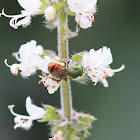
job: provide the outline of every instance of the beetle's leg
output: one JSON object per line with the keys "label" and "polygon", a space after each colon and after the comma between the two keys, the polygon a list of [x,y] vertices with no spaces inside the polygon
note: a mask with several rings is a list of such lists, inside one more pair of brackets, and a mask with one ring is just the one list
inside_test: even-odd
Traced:
{"label": "beetle's leg", "polygon": [[[57,82],[60,82],[61,80],[62,79],[58,80],[54,78],[49,76],[43,76],[39,75],[39,77],[43,79],[44,78],[46,77],[53,80]],[[42,80],[41,80],[37,83],[40,84],[42,83]]]}
{"label": "beetle's leg", "polygon": [[55,81],[62,81],[60,80],[62,79],[58,80],[54,78],[49,76],[44,76]]}
{"label": "beetle's leg", "polygon": [[67,77],[66,76],[62,79],[66,81],[67,81]]}
{"label": "beetle's leg", "polygon": [[49,76],[44,76],[51,79],[55,81],[62,81],[60,80],[62,79],[58,80],[54,78]]}

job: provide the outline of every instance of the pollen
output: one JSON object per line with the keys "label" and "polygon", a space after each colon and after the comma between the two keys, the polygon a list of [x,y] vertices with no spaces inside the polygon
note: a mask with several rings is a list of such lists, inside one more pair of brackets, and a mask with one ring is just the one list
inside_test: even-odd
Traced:
{"label": "pollen", "polygon": [[17,68],[18,72],[20,69],[18,66]]}
{"label": "pollen", "polygon": [[97,77],[95,75],[91,75],[95,78]]}
{"label": "pollen", "polygon": [[93,17],[91,20],[93,23],[95,21]]}
{"label": "pollen", "polygon": [[80,20],[78,20],[78,24],[80,24]]}
{"label": "pollen", "polygon": [[122,65],[122,69],[126,68],[125,67],[125,65]]}
{"label": "pollen", "polygon": [[108,72],[104,71],[104,75],[105,74]]}
{"label": "pollen", "polygon": [[9,104],[8,109],[12,109],[10,108],[15,107],[15,105],[10,105]]}
{"label": "pollen", "polygon": [[12,28],[17,29],[18,29],[18,26],[16,25]]}
{"label": "pollen", "polygon": [[59,81],[57,81],[57,84],[59,84]]}
{"label": "pollen", "polygon": [[79,15],[84,15],[81,13],[79,13]]}
{"label": "pollen", "polygon": [[19,122],[15,122],[15,124],[19,124]]}
{"label": "pollen", "polygon": [[115,74],[115,72],[113,72],[113,77]]}
{"label": "pollen", "polygon": [[42,80],[41,80],[37,83],[40,84],[42,83]]}
{"label": "pollen", "polygon": [[18,73],[15,73],[12,75],[17,76],[18,76]]}
{"label": "pollen", "polygon": [[52,88],[55,88],[57,86],[52,86]]}
{"label": "pollen", "polygon": [[46,87],[49,87],[48,83],[47,85],[46,83]]}
{"label": "pollen", "polygon": [[108,74],[107,74],[102,78],[105,79],[108,77]]}
{"label": "pollen", "polygon": [[89,67],[88,70],[88,71],[92,71]]}
{"label": "pollen", "polygon": [[24,120],[23,120],[24,123],[28,121]]}

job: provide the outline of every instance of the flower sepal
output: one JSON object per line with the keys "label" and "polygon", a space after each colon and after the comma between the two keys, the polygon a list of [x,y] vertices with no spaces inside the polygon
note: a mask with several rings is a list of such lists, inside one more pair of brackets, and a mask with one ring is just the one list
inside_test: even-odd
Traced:
{"label": "flower sepal", "polygon": [[53,106],[49,105],[43,105],[44,109],[47,110],[47,111],[44,118],[41,120],[38,121],[41,122],[48,122],[48,120],[51,124],[52,120],[60,120],[61,119],[61,115],[60,114]]}
{"label": "flower sepal", "polygon": [[72,16],[76,16],[76,13],[71,11],[71,10],[68,9],[67,11],[68,15]]}
{"label": "flower sepal", "polygon": [[66,119],[63,119],[59,120],[55,120],[53,121],[53,125],[57,127],[58,128],[66,126],[68,124],[68,120]]}
{"label": "flower sepal", "polygon": [[91,123],[96,120],[97,120],[95,117],[88,114],[81,113],[75,112],[73,112],[73,117],[71,122],[70,123],[71,126],[73,130],[72,131],[71,135],[72,139],[77,140],[86,139],[84,138],[89,137],[87,136],[91,134],[89,133],[88,130],[89,129],[91,128]]}
{"label": "flower sepal", "polygon": [[42,2],[42,6],[40,7],[40,11],[36,14],[39,15],[44,14],[44,10],[45,11],[47,6],[51,4],[52,3],[48,0],[39,0]]}
{"label": "flower sepal", "polygon": [[56,19],[58,16],[60,12],[63,8],[63,5],[59,3],[55,3],[51,5],[56,9],[57,12],[56,15],[54,19]]}
{"label": "flower sepal", "polygon": [[87,51],[84,51],[80,52],[74,55],[73,54],[71,60],[72,58],[72,63],[71,61],[72,64],[77,63],[79,65],[81,65],[83,59],[83,55],[87,53]]}
{"label": "flower sepal", "polygon": [[77,121],[79,120],[73,119],[71,122],[71,127],[75,130],[79,132],[85,129],[84,123],[82,122]]}

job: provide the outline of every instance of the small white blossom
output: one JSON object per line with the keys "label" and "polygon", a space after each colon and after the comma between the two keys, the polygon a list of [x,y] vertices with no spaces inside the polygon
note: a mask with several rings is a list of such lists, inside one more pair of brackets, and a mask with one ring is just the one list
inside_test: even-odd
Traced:
{"label": "small white blossom", "polygon": [[53,138],[49,138],[49,140],[64,140],[64,138],[62,136],[62,131],[59,130],[56,135],[55,133]]}
{"label": "small white blossom", "polygon": [[119,72],[124,69],[125,66],[123,64],[121,68],[117,69],[111,69],[109,65],[113,62],[112,54],[111,53],[110,48],[104,47],[96,51],[93,49],[91,49],[88,53],[84,54],[82,62],[82,66],[85,68],[86,72],[86,73],[94,83],[95,86],[99,81],[103,83],[104,87],[108,87],[108,83],[106,79],[107,77],[111,77],[116,73],[114,72]]}
{"label": "small white blossom", "polygon": [[28,76],[33,75],[36,71],[38,62],[42,60],[41,56],[40,58],[41,53],[42,55],[44,51],[42,47],[43,46],[38,45],[37,47],[36,41],[32,40],[33,41],[28,42],[20,47],[19,52],[15,53],[13,53],[13,57],[14,55],[15,57],[20,63],[21,64],[15,64],[11,65],[11,66],[7,64],[7,60],[5,60],[5,64],[9,67],[10,67],[11,73],[17,76],[18,74],[19,69],[21,72],[22,77],[23,77],[27,78]]}
{"label": "small white blossom", "polygon": [[15,129],[19,127],[24,128],[26,130],[30,129],[33,124],[32,122],[35,120],[43,119],[45,116],[44,116],[46,112],[44,109],[33,104],[31,99],[32,98],[28,97],[26,99],[26,110],[29,115],[30,116],[21,115],[14,112],[13,109],[14,105],[11,105],[7,107],[9,108],[11,113],[15,116],[14,123],[15,121],[15,125],[14,127]]}
{"label": "small white blossom", "polygon": [[53,61],[51,57],[47,56],[45,56],[44,59],[42,59],[38,62],[37,67],[41,70],[46,73],[49,73],[48,68],[48,64],[52,62]]}
{"label": "small white blossom", "polygon": [[8,66],[7,59],[5,59],[4,64],[5,62],[6,66],[10,68],[11,73],[15,76],[19,75],[18,74],[19,69],[20,71],[20,64],[13,64],[10,66],[9,64]]}
{"label": "small white blossom", "polygon": [[31,16],[33,16],[39,12],[40,10],[41,5],[42,7],[42,2],[39,0],[17,0],[20,5],[24,10],[21,11],[21,14],[17,15],[6,15],[4,12],[4,8],[2,11],[1,15],[4,15],[5,17],[12,18],[9,23],[11,27],[14,27],[12,28],[17,29],[19,25],[20,26],[22,25],[24,27],[28,26],[31,22]]}
{"label": "small white blossom", "polygon": [[49,8],[48,6],[44,12],[44,15],[46,20],[53,20],[55,17],[57,12],[55,8],[53,6],[49,6]]}
{"label": "small white blossom", "polygon": [[53,94],[56,90],[57,91],[60,85],[60,82],[58,81],[54,81],[56,80],[51,79],[51,75],[49,75],[45,77],[41,76],[38,76],[42,79],[39,81],[39,85],[40,83],[44,83],[43,84],[47,89],[49,94]]}
{"label": "small white blossom", "polygon": [[71,11],[76,13],[76,17],[75,18],[76,22],[81,26],[79,27],[86,29],[92,26],[92,22],[94,22],[94,15],[96,12],[96,6],[97,0],[68,0],[67,2],[69,6],[69,8]]}

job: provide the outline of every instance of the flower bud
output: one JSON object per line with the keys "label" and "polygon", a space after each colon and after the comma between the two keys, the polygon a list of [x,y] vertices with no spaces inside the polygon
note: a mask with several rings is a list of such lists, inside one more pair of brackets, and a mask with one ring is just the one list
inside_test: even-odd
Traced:
{"label": "flower bud", "polygon": [[46,20],[53,20],[55,17],[57,12],[55,8],[52,6],[48,6],[50,7],[47,7],[44,13]]}

